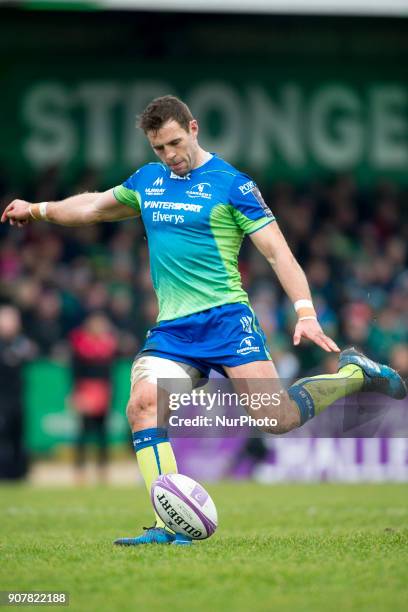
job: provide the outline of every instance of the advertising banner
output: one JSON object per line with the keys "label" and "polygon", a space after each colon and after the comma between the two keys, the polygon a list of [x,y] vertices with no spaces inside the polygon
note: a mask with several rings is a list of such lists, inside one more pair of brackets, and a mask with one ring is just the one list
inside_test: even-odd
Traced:
{"label": "advertising banner", "polygon": [[[36,27],[37,38],[21,21],[5,25],[0,48],[0,81],[2,93],[2,150],[0,162],[19,185],[35,173],[56,165],[61,168],[68,183],[86,168],[96,169],[107,188],[125,179],[141,165],[154,158],[143,134],[135,128],[136,116],[152,98],[166,94],[182,96],[199,120],[201,144],[268,184],[284,178],[299,182],[350,170],[361,182],[376,180],[384,176],[403,182],[407,182],[408,152],[408,81],[404,58],[407,37],[401,29],[368,30],[354,22],[346,28],[335,25],[271,21],[259,27],[259,42],[250,39],[244,23],[230,20],[228,29],[206,23],[203,18],[187,21],[183,33],[192,50],[188,55],[172,43],[165,52],[167,38],[160,39],[164,49],[154,47],[147,31],[140,32],[140,17],[129,18],[128,23],[113,16],[98,14],[81,17],[56,15]],[[151,17],[151,26],[166,27],[158,15]],[[212,39],[217,41],[219,52],[214,53]],[[167,34],[178,31],[176,21]],[[240,53],[234,46],[234,40],[240,40]]]}

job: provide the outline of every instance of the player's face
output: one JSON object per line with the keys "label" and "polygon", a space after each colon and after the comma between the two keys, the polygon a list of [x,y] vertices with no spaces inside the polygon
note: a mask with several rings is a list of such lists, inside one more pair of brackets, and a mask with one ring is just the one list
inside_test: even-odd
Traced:
{"label": "player's face", "polygon": [[182,176],[186,174],[195,167],[199,148],[197,140],[198,130],[197,120],[191,120],[188,132],[175,120],[171,120],[166,123],[157,131],[148,131],[147,137],[153,149],[162,162],[166,164],[175,174]]}

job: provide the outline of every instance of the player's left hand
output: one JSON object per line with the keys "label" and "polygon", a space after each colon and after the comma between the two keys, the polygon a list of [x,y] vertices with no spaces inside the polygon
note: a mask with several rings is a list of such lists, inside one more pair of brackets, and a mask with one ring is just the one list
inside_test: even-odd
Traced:
{"label": "player's left hand", "polygon": [[293,337],[293,342],[295,346],[299,345],[302,337],[310,340],[327,352],[339,352],[340,350],[336,343],[329,337],[325,335],[319,323],[316,319],[307,319],[305,320],[298,320],[295,329]]}

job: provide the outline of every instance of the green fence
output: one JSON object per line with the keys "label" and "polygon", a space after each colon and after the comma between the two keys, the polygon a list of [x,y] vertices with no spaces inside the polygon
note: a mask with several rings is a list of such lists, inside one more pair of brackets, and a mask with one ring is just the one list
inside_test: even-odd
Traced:
{"label": "green fence", "polygon": [[[51,451],[59,444],[71,444],[75,439],[77,428],[77,416],[69,402],[69,398],[72,381],[70,368],[60,364],[44,360],[35,362],[27,366],[25,373],[25,434],[27,448],[33,452],[43,453]],[[120,360],[115,365],[113,373],[113,384],[114,390],[112,406],[109,419],[109,438],[112,443],[125,442],[128,438],[128,427],[125,415],[125,411],[129,393],[129,379],[131,362],[127,360]]]}

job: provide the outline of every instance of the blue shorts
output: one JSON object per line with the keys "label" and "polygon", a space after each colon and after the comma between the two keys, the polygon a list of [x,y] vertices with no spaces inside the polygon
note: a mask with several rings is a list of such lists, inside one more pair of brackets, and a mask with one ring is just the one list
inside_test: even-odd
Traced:
{"label": "blue shorts", "polygon": [[272,360],[266,344],[265,334],[260,327],[254,312],[246,303],[235,303],[214,307],[210,309],[173,320],[162,321],[148,332],[147,339],[139,355],[153,355],[189,364],[198,369],[204,377],[208,377],[210,370],[214,369],[225,376],[223,366],[232,367],[256,361]]}

